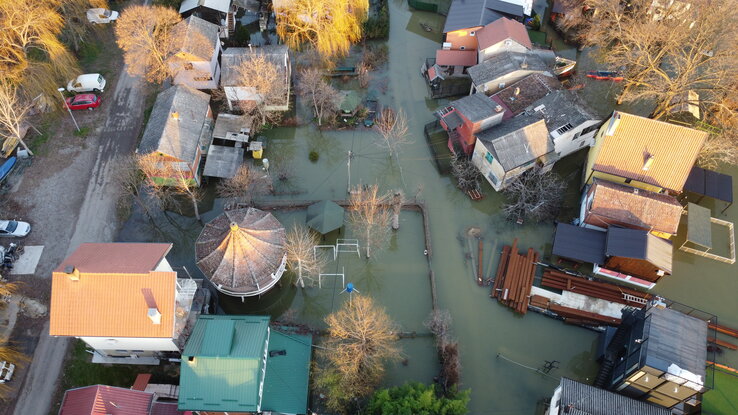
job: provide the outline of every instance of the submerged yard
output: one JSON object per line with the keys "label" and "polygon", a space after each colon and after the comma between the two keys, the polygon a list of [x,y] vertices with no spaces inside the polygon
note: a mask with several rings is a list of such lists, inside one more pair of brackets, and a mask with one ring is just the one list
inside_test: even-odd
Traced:
{"label": "submerged yard", "polygon": [[[388,64],[375,75],[373,91],[382,105],[406,111],[413,143],[402,148],[399,157],[401,169],[390,159],[387,152],[376,145],[377,134],[363,126],[337,131],[320,131],[311,126],[274,128],[263,133],[271,171],[288,172],[289,179],[275,183],[275,194],[257,202],[266,203],[275,199],[309,201],[346,199],[349,184],[379,184],[383,190],[402,189],[407,198],[424,202],[429,216],[432,251],[430,265],[435,273],[438,308],[450,310],[454,335],[459,341],[462,366],[462,387],[473,390],[469,414],[532,414],[544,399],[549,398],[561,375],[590,384],[598,369],[593,357],[597,344],[597,333],[531,313],[522,318],[489,299],[489,287],[478,287],[467,252],[466,233],[470,227],[479,228],[484,242],[483,271],[494,273],[501,248],[517,238],[520,249],[533,247],[546,259],[550,255],[553,223],[517,225],[506,220],[500,209],[505,199],[484,183],[484,200],[473,202],[456,187],[453,178],[438,172],[436,157],[447,163],[449,156],[441,147],[434,155],[423,136],[423,125],[434,120],[431,112],[446,102],[427,99],[427,90],[418,68],[438,47],[437,31],[433,37],[420,28],[419,21],[438,28],[443,22],[437,14],[409,10],[405,2],[389,1],[391,20]],[[429,266],[425,253],[422,218],[417,211],[402,211],[400,229],[394,233],[388,247],[368,260],[353,253],[340,253],[324,272],[345,275],[345,283],[352,282],[359,292],[374,297],[400,326],[404,337],[401,341],[404,360],[390,369],[384,383],[395,386],[411,380],[431,383],[438,370],[437,353],[423,323],[432,309]],[[661,281],[654,291],[669,298],[718,315],[722,324],[738,327],[735,293],[738,289],[735,267],[675,251],[673,275]],[[324,329],[324,317],[350,298],[337,277],[326,277],[319,287],[298,288],[291,285],[287,274],[282,284],[260,298],[242,300],[219,295],[219,311],[230,314],[267,314],[273,317]],[[175,242],[169,261],[175,266],[184,266],[195,278],[200,274],[194,265],[194,241],[202,227],[193,218],[172,213],[161,214],[152,222],[136,211],[119,234],[120,241],[150,241]],[[563,216],[577,207],[582,153],[575,154],[555,167],[570,185]],[[611,108],[612,95],[601,96],[606,85],[602,83],[580,91],[601,113]],[[223,200],[214,199],[214,184],[207,186],[210,197],[201,208],[206,223],[222,212]],[[274,213],[286,228],[305,219],[305,210],[278,210]],[[551,360],[561,362],[547,377],[520,365],[536,368]],[[330,244],[337,238],[355,238],[349,226],[341,234],[331,233],[324,243]],[[720,360],[723,364],[738,366],[738,353],[728,351]],[[722,219],[738,220],[738,208],[732,207]],[[320,155],[316,162],[309,161],[308,154],[313,150]]]}

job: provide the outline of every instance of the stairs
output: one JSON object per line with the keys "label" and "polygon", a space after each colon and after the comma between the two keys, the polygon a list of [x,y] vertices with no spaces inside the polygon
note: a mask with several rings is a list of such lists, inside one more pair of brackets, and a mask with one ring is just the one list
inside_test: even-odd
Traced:
{"label": "stairs", "polygon": [[605,354],[593,386],[605,389],[608,381],[611,377],[612,372],[616,362],[618,351],[622,349],[627,339],[626,330],[622,324],[618,328],[609,345],[607,345]]}
{"label": "stairs", "polygon": [[235,12],[231,11],[227,13],[227,19],[226,24],[228,36],[229,38],[233,36],[235,31],[235,20],[234,13]]}

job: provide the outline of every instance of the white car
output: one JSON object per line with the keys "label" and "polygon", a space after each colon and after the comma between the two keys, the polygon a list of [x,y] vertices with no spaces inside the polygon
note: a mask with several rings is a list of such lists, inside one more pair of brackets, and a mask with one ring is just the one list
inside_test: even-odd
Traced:
{"label": "white car", "polygon": [[97,73],[93,74],[84,74],[79,76],[75,79],[70,81],[67,86],[67,90],[74,93],[93,92],[98,93],[103,92],[106,85],[106,81],[100,74]]}
{"label": "white car", "polygon": [[25,237],[30,233],[31,229],[31,225],[27,222],[11,220],[0,220],[0,237]]}
{"label": "white car", "polygon": [[89,22],[95,24],[102,24],[109,23],[116,20],[120,14],[116,11],[113,11],[102,8],[91,8],[93,9],[88,9],[86,14]]}

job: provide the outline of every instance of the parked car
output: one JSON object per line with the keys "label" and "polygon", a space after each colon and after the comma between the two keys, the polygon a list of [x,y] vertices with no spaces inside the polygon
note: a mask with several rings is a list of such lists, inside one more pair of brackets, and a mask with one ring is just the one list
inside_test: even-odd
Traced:
{"label": "parked car", "polygon": [[90,23],[97,24],[99,23],[104,24],[114,21],[118,18],[119,14],[117,11],[113,11],[102,8],[92,8],[87,10],[87,18]]}
{"label": "parked car", "polygon": [[372,98],[368,98],[366,101],[367,115],[364,121],[364,126],[368,128],[373,126],[375,122],[376,115],[378,108],[378,102]]}
{"label": "parked car", "polygon": [[74,93],[91,92],[99,93],[103,91],[106,85],[106,81],[100,74],[94,73],[96,74],[84,74],[79,76],[75,79],[70,81],[67,86],[67,90]]}
{"label": "parked car", "polygon": [[98,107],[101,103],[101,98],[94,94],[79,94],[72,97],[66,98],[66,104],[69,109],[74,110],[82,110],[86,109],[91,110]]}
{"label": "parked car", "polygon": [[30,233],[31,229],[31,225],[27,222],[11,220],[0,220],[0,237],[25,237]]}

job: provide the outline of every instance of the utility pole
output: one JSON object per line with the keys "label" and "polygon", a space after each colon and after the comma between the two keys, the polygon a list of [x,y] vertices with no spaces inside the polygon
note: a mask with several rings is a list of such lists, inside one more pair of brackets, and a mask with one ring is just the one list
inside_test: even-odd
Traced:
{"label": "utility pole", "polygon": [[348,153],[347,164],[348,172],[348,176],[347,193],[349,193],[350,195],[351,179],[351,169],[350,171],[351,165],[352,151],[349,150]]}

